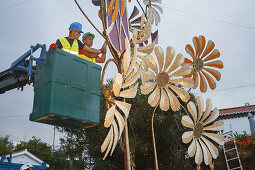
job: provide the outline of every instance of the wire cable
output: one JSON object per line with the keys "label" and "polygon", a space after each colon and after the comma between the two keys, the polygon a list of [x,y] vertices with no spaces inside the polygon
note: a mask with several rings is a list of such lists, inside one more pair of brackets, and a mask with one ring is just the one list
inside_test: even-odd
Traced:
{"label": "wire cable", "polygon": [[25,0],[27,1],[23,1],[9,6],[2,8],[0,8],[0,12],[4,10],[18,6],[26,3],[30,1],[33,1],[31,0]]}
{"label": "wire cable", "polygon": [[[235,89],[244,88],[248,87],[255,86],[255,84],[248,84],[250,85],[237,86],[235,87],[222,89],[210,91],[209,91],[205,93],[210,93],[214,92],[223,91]],[[196,93],[199,94],[206,94],[204,93]]]}
{"label": "wire cable", "polygon": [[208,18],[206,19],[210,18],[210,19],[218,22],[223,23],[230,25],[244,28],[252,30],[255,30],[253,27],[243,25],[230,22],[228,22],[223,20],[215,19],[211,17],[205,16],[191,12],[187,11],[174,8],[166,7],[168,6],[164,6],[161,8],[163,8],[179,12],[192,15],[203,18]]}

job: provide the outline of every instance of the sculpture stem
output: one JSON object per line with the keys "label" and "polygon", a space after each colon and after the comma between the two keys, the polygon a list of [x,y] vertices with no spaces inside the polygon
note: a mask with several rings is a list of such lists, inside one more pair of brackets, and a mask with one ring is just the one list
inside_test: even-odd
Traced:
{"label": "sculpture stem", "polygon": [[158,170],[158,163],[157,156],[156,145],[154,131],[154,118],[155,112],[159,104],[158,103],[156,107],[155,107],[153,112],[152,115],[151,125],[152,135],[153,148],[154,154],[154,164],[155,170]]}

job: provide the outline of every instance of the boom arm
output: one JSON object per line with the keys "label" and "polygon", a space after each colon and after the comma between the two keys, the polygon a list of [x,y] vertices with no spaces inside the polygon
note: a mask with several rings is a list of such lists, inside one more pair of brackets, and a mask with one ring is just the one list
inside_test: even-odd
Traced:
{"label": "boom arm", "polygon": [[[10,68],[0,73],[0,94],[2,94],[6,92],[15,88],[21,88],[22,91],[24,85],[29,84],[34,81],[34,76],[36,73],[35,67],[33,65],[33,61],[36,61],[36,64],[44,65],[46,61],[46,45],[36,44],[35,46],[31,46],[31,49],[29,50],[15,61],[12,63]],[[33,51],[34,53],[37,49],[41,48],[40,58],[34,58],[33,55]]]}

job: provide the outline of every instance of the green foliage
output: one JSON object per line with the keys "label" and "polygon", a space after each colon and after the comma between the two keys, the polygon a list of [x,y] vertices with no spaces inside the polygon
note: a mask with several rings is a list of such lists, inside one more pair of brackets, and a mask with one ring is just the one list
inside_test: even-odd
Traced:
{"label": "green foliage", "polygon": [[18,151],[26,149],[31,153],[40,159],[47,163],[51,162],[51,146],[44,142],[40,139],[33,136],[32,139],[31,139],[27,142],[22,141],[21,143],[16,146],[14,151]]}
{"label": "green foliage", "polygon": [[3,152],[5,154],[10,154],[14,148],[14,147],[13,143],[9,141],[9,135],[8,135],[4,137],[0,137],[0,152],[1,156]]}

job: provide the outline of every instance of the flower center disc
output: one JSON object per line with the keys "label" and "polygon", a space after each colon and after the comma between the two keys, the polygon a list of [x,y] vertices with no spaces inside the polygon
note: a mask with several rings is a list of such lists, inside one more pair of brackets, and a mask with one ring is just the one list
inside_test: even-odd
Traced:
{"label": "flower center disc", "polygon": [[167,73],[163,72],[162,72],[158,74],[157,79],[157,83],[159,87],[165,87],[167,84],[169,80],[169,77]]}
{"label": "flower center disc", "polygon": [[203,63],[202,59],[198,58],[196,60],[195,58],[194,67],[195,65],[195,70],[199,71],[200,70],[203,68]]}
{"label": "flower center disc", "polygon": [[200,138],[202,136],[203,130],[203,125],[201,123],[197,123],[194,128],[194,137],[196,138]]}

